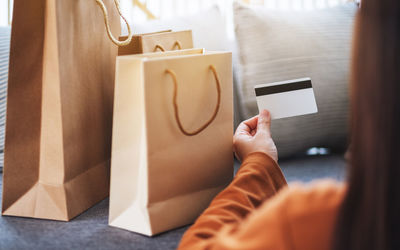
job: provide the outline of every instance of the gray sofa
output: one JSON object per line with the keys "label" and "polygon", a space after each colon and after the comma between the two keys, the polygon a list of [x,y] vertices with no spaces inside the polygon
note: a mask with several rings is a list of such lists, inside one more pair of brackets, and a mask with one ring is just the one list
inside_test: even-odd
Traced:
{"label": "gray sofa", "polygon": [[[59,222],[24,218],[10,217],[0,217],[0,249],[94,249],[175,249],[187,227],[176,229],[151,238],[130,232],[108,226],[108,199],[102,201],[70,222]],[[289,182],[297,181],[308,182],[322,178],[333,178],[339,180],[343,179],[345,167],[345,162],[341,153],[337,155],[301,155],[294,158],[282,160],[280,163],[284,173]],[[2,156],[3,147],[5,112],[5,96],[7,85],[7,73],[9,42],[9,28],[0,28],[0,131],[0,136],[1,154]],[[2,173],[0,173],[0,191],[2,188]],[[235,169],[237,170],[239,166],[239,162],[235,162]]]}
{"label": "gray sofa", "polygon": [[9,46],[10,46],[10,27],[0,27],[0,171],[2,170],[3,164],[4,139],[5,131],[5,122],[7,89],[8,73]]}
{"label": "gray sofa", "polygon": [[[114,249],[175,249],[179,242],[187,227],[176,229],[151,238],[134,233],[108,226],[108,199],[102,201],[76,218],[69,222],[59,222],[34,219],[11,217],[0,217],[0,249]],[[289,182],[310,182],[316,179],[325,178],[332,178],[338,180],[342,180],[345,172],[345,162],[342,155],[321,155],[319,156],[309,156],[292,159],[287,159],[280,162],[280,164],[286,177]],[[239,168],[239,163],[235,162],[235,168]]]}

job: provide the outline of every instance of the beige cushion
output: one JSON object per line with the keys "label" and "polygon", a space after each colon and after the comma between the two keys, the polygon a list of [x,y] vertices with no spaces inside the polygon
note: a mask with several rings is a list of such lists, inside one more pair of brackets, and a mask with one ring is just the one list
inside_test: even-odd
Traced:
{"label": "beige cushion", "polygon": [[258,114],[254,90],[254,85],[306,77],[311,77],[319,110],[317,114],[274,120],[272,124],[273,137],[277,145],[280,157],[286,157],[306,150],[315,146],[319,146],[335,148],[339,147],[343,148],[346,144],[348,116],[348,86],[350,54],[354,16],[357,9],[355,4],[350,3],[332,8],[308,11],[283,11],[271,10],[261,7],[251,8],[235,3],[234,10],[235,29],[239,51],[239,57],[240,61],[238,85],[241,111],[244,119]]}

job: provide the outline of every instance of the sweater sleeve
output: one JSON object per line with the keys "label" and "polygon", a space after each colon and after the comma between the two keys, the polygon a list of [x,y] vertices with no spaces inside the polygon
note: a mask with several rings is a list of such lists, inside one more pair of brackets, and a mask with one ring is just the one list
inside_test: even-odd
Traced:
{"label": "sweater sleeve", "polygon": [[283,187],[287,185],[285,178],[277,163],[272,158],[265,154],[260,152],[256,152],[249,155],[243,162],[239,170],[231,184],[224,190],[220,194],[216,196],[209,206],[190,229],[186,232],[181,241],[179,249],[207,249],[211,248],[219,233],[228,227],[233,230],[239,226],[246,216],[262,204],[266,200],[273,196]]}

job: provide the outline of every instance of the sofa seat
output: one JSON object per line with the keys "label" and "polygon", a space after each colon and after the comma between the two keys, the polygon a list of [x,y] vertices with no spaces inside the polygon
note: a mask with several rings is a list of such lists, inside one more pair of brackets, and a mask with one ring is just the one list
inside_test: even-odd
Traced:
{"label": "sofa seat", "polygon": [[[0,217],[0,249],[175,249],[179,242],[187,227],[176,229],[151,238],[120,229],[114,228],[108,226],[108,199],[105,199],[70,222],[62,222],[23,218],[11,217]],[[342,155],[327,155],[323,156],[310,156],[281,161],[280,164],[286,177],[289,182],[310,182],[317,179],[326,178],[331,178],[337,180],[343,180],[345,169],[345,162]],[[239,163],[235,162],[235,168],[239,168]],[[2,174],[0,174],[0,180],[2,179]],[[2,184],[0,181],[0,191]]]}

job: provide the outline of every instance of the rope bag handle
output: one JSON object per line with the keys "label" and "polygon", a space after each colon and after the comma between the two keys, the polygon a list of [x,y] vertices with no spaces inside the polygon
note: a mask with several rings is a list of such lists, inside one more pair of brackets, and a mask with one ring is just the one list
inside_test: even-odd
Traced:
{"label": "rope bag handle", "polygon": [[109,38],[115,45],[120,46],[125,46],[131,43],[132,38],[133,36],[130,25],[129,24],[127,20],[123,15],[121,11],[120,4],[119,0],[114,0],[114,2],[120,17],[122,18],[126,25],[128,30],[128,37],[124,41],[120,41],[114,37],[111,31],[109,20],[108,12],[103,0],[96,0],[97,5],[99,6],[103,13],[105,26],[106,26],[107,34]]}
{"label": "rope bag handle", "polygon": [[[180,41],[175,41],[175,42],[171,49],[172,50],[176,47],[178,47],[178,50],[181,50],[182,49],[182,45]],[[166,51],[164,47],[162,45],[158,44],[157,44],[154,49],[154,53],[155,52],[158,50],[163,51],[161,52],[165,52]]]}
{"label": "rope bag handle", "polygon": [[165,72],[171,76],[173,81],[174,86],[173,97],[173,105],[174,109],[175,119],[180,130],[184,135],[189,136],[193,136],[198,134],[207,128],[215,119],[218,113],[220,107],[221,101],[221,90],[220,81],[218,75],[214,66],[210,64],[209,68],[213,73],[216,83],[216,88],[218,96],[217,99],[217,103],[212,116],[211,117],[207,122],[197,129],[193,131],[188,131],[183,127],[179,114],[179,110],[177,102],[177,94],[178,88],[177,77],[175,72],[169,69],[168,68]]}

